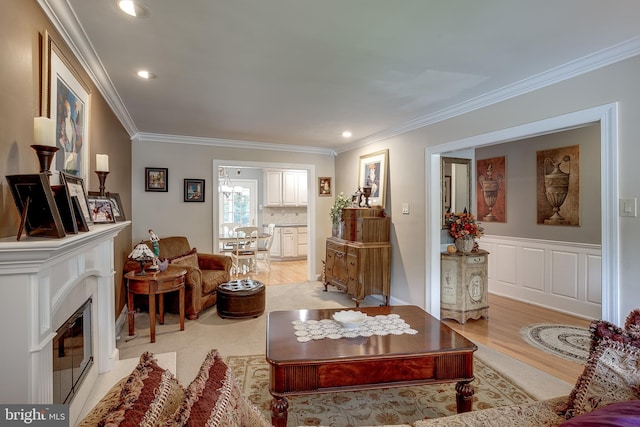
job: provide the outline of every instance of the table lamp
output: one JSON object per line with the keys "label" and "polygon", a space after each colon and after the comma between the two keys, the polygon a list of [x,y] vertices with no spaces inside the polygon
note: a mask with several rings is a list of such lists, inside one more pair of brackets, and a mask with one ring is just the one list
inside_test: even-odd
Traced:
{"label": "table lamp", "polygon": [[140,272],[134,274],[138,276],[147,274],[144,269],[144,264],[149,261],[155,259],[155,255],[145,243],[141,242],[135,246],[132,251],[127,258],[140,263]]}

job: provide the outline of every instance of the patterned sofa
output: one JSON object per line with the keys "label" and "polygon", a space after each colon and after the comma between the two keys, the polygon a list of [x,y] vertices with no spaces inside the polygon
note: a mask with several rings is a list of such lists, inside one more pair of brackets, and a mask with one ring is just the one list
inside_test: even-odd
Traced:
{"label": "patterned sofa", "polygon": [[[404,427],[544,427],[552,426],[569,427],[583,426],[615,427],[640,426],[640,310],[634,310],[628,316],[623,330],[606,321],[593,321],[590,326],[591,336],[591,349],[586,365],[573,390],[568,396],[527,404],[491,408],[434,419],[417,421]],[[216,350],[212,350],[205,360],[197,376],[188,387],[182,387],[171,373],[159,367],[150,353],[143,354],[138,365],[131,375],[114,386],[78,425],[84,427],[99,425],[120,426],[136,426],[142,424],[151,426],[266,427],[271,424],[240,390],[240,386]]]}

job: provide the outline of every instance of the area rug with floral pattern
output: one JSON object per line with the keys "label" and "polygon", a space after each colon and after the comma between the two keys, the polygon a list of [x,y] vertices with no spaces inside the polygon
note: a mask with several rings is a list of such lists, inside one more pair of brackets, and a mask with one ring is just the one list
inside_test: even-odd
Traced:
{"label": "area rug with floral pattern", "polygon": [[[436,418],[456,414],[455,384],[451,383],[419,386],[376,389],[366,391],[325,393],[289,397],[288,426],[323,426],[346,427],[398,424],[410,424],[418,420]],[[474,360],[475,390],[473,405],[474,410],[507,405],[528,403],[537,400],[506,376],[496,371],[476,356]],[[271,396],[268,391],[270,370],[263,354],[249,356],[229,356],[225,360],[240,382],[244,393],[262,412],[266,418],[270,420],[270,410]]]}
{"label": "area rug with floral pattern", "polygon": [[569,325],[540,323],[541,324],[532,324],[522,328],[520,332],[522,337],[526,342],[535,347],[546,352],[577,363],[585,363],[589,354],[590,338],[590,334],[587,328]]}

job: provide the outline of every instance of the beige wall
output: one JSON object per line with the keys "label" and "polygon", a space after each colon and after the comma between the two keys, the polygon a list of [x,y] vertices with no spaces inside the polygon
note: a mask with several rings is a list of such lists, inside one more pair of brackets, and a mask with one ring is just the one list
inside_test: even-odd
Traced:
{"label": "beige wall", "polygon": [[[334,198],[317,197],[316,184],[318,176],[334,176],[334,155],[222,147],[198,144],[149,141],[134,141],[132,148],[133,241],[147,239],[149,227],[159,236],[186,235],[192,246],[203,252],[213,251],[214,227],[217,222],[217,181],[212,178],[218,174],[213,161],[241,166],[284,166],[309,169],[309,196],[310,204],[307,210],[310,223],[309,257],[313,268],[311,272],[314,279],[321,271],[325,240],[331,233],[329,213]],[[168,192],[145,192],[145,167],[157,167],[168,168]],[[205,178],[205,203],[184,203],[183,198],[183,182],[185,178]]]}
{"label": "beige wall", "polygon": [[[390,200],[386,209],[392,216],[394,241],[392,268],[392,294],[408,302],[423,304],[426,290],[440,284],[427,282],[425,267],[425,210],[431,202],[424,199],[426,194],[424,176],[426,148],[474,136],[517,126],[614,102],[619,102],[619,195],[625,198],[638,198],[640,173],[636,164],[640,154],[640,121],[636,120],[640,112],[640,87],[637,83],[637,76],[640,71],[640,58],[636,57],[506,101],[451,119],[421,128],[376,144],[339,154],[336,160],[336,175],[337,191],[352,191],[356,184],[355,177],[347,170],[355,168],[359,155],[385,148],[389,149]],[[619,304],[621,321],[632,308],[637,307],[640,300],[640,289],[636,284],[640,269],[637,258],[640,251],[636,243],[640,238],[640,225],[637,218],[620,218],[619,296],[615,304]],[[401,202],[411,201],[411,215],[400,215]]]}
{"label": "beige wall", "polygon": [[[106,185],[107,191],[119,192],[126,214],[131,213],[131,161],[129,137],[93,83],[66,47],[53,26],[35,0],[3,0],[0,12],[0,61],[2,68],[0,75],[0,91],[2,97],[0,107],[0,237],[15,236],[19,225],[18,214],[5,179],[5,175],[36,173],[40,170],[34,150],[30,146],[33,142],[33,118],[39,115],[39,34],[47,30],[58,44],[64,48],[66,56],[72,60],[73,65],[90,88],[89,149],[89,178],[85,185],[87,189],[97,191],[99,186],[95,171],[95,153],[110,154],[110,172]],[[116,239],[115,245],[116,271],[121,271],[122,262],[130,250],[131,232],[129,226]],[[116,273],[116,315],[124,305],[125,299],[121,277]]]}

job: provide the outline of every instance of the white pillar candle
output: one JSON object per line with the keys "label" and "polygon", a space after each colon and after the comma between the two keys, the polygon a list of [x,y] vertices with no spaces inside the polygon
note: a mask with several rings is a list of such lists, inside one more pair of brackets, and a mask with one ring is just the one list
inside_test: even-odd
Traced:
{"label": "white pillar candle", "polygon": [[96,154],[96,171],[109,172],[109,160],[108,155],[104,154]]}
{"label": "white pillar candle", "polygon": [[55,122],[51,119],[47,117],[34,117],[34,144],[36,145],[55,146]]}

